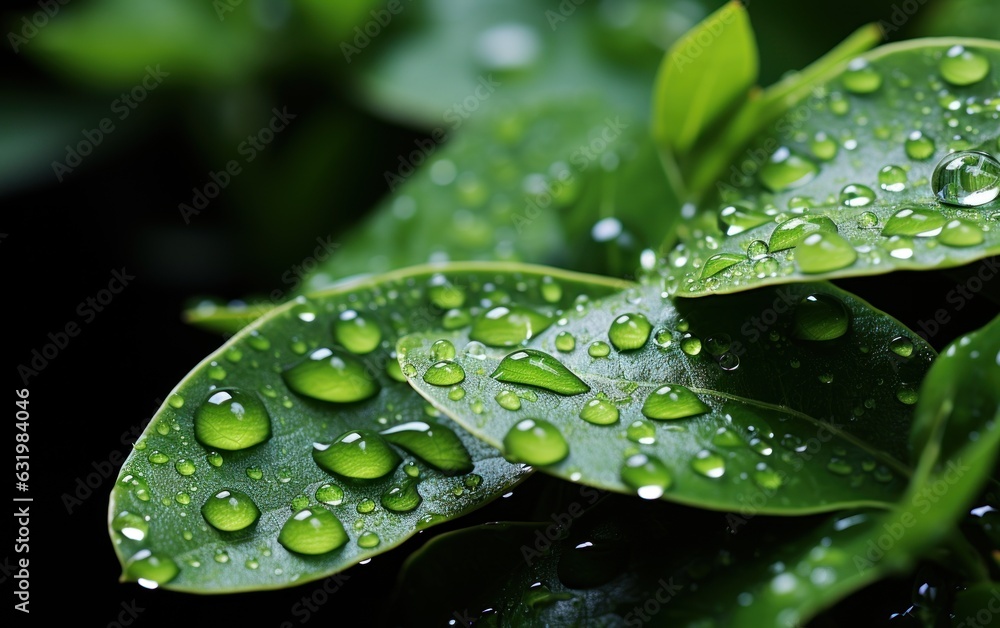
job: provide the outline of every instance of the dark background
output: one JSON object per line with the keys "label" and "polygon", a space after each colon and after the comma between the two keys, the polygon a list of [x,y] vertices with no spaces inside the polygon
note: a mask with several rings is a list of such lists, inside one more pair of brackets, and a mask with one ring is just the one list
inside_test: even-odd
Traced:
{"label": "dark background", "polygon": [[[79,129],[69,126],[55,152],[25,165],[16,153],[2,158],[19,164],[25,175],[1,188],[0,253],[7,276],[5,336],[14,342],[7,352],[15,367],[25,363],[71,321],[82,329],[30,382],[31,485],[30,623],[63,618],[85,626],[115,625],[124,607],[143,609],[131,625],[150,626],[239,621],[269,627],[302,619],[291,614],[293,605],[319,589],[317,582],[281,591],[210,597],[155,591],[117,582],[120,569],[107,533],[107,500],[122,458],[129,452],[120,435],[151,418],[164,396],[192,367],[222,342],[220,338],[183,324],[180,311],[201,294],[229,299],[282,287],[281,274],[311,249],[318,234],[338,237],[386,192],[382,174],[422,131],[391,122],[369,112],[354,99],[342,72],[318,73],[292,65],[266,73],[263,85],[270,97],[302,115],[334,114],[350,144],[349,159],[326,156],[321,180],[302,194],[297,177],[270,176],[293,137],[281,135],[257,170],[240,178],[187,226],[176,209],[221,161],[191,130],[190,119],[205,104],[184,91],[165,86],[62,183],[56,181],[48,162],[64,157],[60,145],[79,139]],[[486,521],[530,518],[536,511],[536,500],[557,481],[537,476],[504,498],[461,520],[422,533],[400,548],[350,570],[344,586],[314,615],[325,624],[407,623],[388,616],[388,599],[402,560],[434,534]],[[816,57],[865,21],[880,19],[892,10],[890,2],[782,3],[759,1],[749,8],[775,18],[755,22],[761,42],[765,82]],[[964,270],[854,279],[837,283],[918,330],[940,307],[948,307],[952,320],[929,340],[938,350],[962,333],[987,323],[998,307],[984,295],[998,286],[990,286],[959,311],[946,304],[947,295],[982,263]],[[116,91],[74,81],[29,56],[0,45],[3,67],[2,105],[13,106],[32,100],[97,107],[83,123],[91,127]],[[851,613],[866,607],[863,623],[880,623],[909,606],[911,581],[886,583],[855,597],[828,619],[856,623]],[[113,271],[123,269],[136,279],[88,324],[77,312],[78,305],[107,286]],[[113,466],[108,477],[69,513],[63,496],[78,491],[77,479]],[[241,203],[261,181],[270,186],[272,214],[263,219]],[[9,601],[15,558],[9,536],[0,545],[0,578]],[[37,11],[35,2],[6,5],[0,24],[15,23],[18,9]],[[0,115],[0,134],[13,133],[21,120]],[[15,392],[9,389],[9,420],[13,421]],[[217,98],[240,98],[220,87]],[[13,389],[24,387],[15,373]],[[783,45],[765,43],[784,36]]]}

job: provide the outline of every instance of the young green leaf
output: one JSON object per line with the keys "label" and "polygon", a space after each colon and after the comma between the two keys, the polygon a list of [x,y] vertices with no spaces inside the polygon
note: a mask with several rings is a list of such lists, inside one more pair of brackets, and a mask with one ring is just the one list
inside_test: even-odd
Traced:
{"label": "young green leaf", "polygon": [[713,13],[674,43],[664,58],[654,86],[653,103],[653,135],[659,145],[676,155],[688,152],[697,140],[725,111],[741,104],[756,81],[758,72],[758,55],[756,43],[746,10],[740,2],[734,0]]}
{"label": "young green leaf", "polygon": [[[444,413],[515,460],[532,464],[556,476],[599,487],[714,509],[737,510],[751,499],[758,513],[797,514],[896,501],[906,484],[906,445],[917,388],[935,352],[901,324],[862,301],[827,284],[800,284],[717,299],[672,301],[661,296],[661,288],[648,286],[580,305],[554,325],[516,347],[500,341],[498,334],[482,333],[477,320],[470,331],[419,333],[399,341],[400,360],[414,387]],[[471,339],[490,346],[455,359],[465,370],[464,395],[456,400],[445,388],[427,383],[435,341],[463,345]],[[910,352],[903,358],[892,347],[905,339]]]}
{"label": "young green leaf", "polygon": [[[190,592],[217,593],[282,587],[321,578],[398,545],[420,529],[453,518],[490,501],[525,476],[527,469],[504,461],[496,450],[465,433],[425,402],[406,383],[392,349],[403,333],[461,325],[484,311],[495,311],[511,299],[530,307],[548,322],[561,315],[578,295],[600,296],[620,290],[622,282],[527,266],[469,263],[415,268],[360,281],[282,305],[251,324],[202,362],[174,389],[137,442],[122,469],[109,503],[110,531],[127,580]],[[434,349],[444,362],[455,355],[455,346],[439,345]]]}
{"label": "young green leaf", "polygon": [[[983,40],[921,40],[882,47],[855,60],[761,133],[716,182],[717,195],[687,229],[683,243],[670,253],[666,272],[679,287],[679,294],[689,296],[738,291],[761,285],[817,278],[879,274],[895,270],[954,267],[1000,252],[1000,230],[993,227],[1000,214],[1000,127],[995,122],[996,96],[1000,87],[1000,43]],[[722,266],[710,262],[730,258],[734,263]]]}

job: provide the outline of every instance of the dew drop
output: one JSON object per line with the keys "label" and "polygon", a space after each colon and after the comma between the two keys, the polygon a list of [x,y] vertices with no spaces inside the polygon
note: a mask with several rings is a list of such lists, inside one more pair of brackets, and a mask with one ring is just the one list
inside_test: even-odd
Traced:
{"label": "dew drop", "polygon": [[202,515],[209,524],[219,530],[229,532],[245,529],[257,521],[260,515],[259,509],[250,497],[243,492],[232,490],[222,490],[209,498],[201,508]]}
{"label": "dew drop", "polygon": [[679,385],[672,384],[660,387],[647,397],[641,410],[646,417],[659,420],[670,420],[691,417],[709,412],[710,408],[699,399],[697,395],[687,388]]}
{"label": "dew drop", "polygon": [[591,388],[581,380],[553,356],[540,351],[527,349],[514,352],[506,356],[490,376],[502,382],[532,385],[563,395],[570,396],[585,393]]}
{"label": "dew drop", "polygon": [[507,456],[515,461],[533,465],[542,466],[556,463],[566,458],[569,454],[569,445],[559,430],[553,424],[541,419],[525,419],[516,423],[508,432],[504,439],[503,443]]}
{"label": "dew drop", "polygon": [[390,473],[400,464],[401,459],[392,447],[378,434],[364,430],[353,430],[345,433],[329,444],[313,443],[313,458],[320,467],[329,472],[356,479],[378,479]]}
{"label": "dew drop", "polygon": [[344,545],[348,540],[348,536],[341,523],[332,513],[321,506],[304,509],[292,515],[284,524],[278,536],[278,542],[289,551],[301,554],[316,555],[327,553]]}
{"label": "dew drop", "polygon": [[626,459],[621,469],[620,474],[622,482],[637,492],[638,496],[644,499],[659,499],[672,484],[673,479],[669,471],[662,461],[654,457],[650,457],[643,454],[635,454]]}
{"label": "dew drop", "polygon": [[255,395],[234,389],[220,389],[212,392],[196,411],[194,421],[194,433],[199,442],[207,446],[230,451],[245,449],[266,441],[271,437],[270,417],[262,402]]}

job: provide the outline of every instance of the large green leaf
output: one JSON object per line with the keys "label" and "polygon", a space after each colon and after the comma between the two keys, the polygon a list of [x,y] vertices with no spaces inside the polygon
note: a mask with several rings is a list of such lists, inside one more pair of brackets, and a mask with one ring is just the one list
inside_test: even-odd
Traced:
{"label": "large green leaf", "polygon": [[[704,211],[685,230],[684,242],[669,254],[665,270],[683,295],[738,291],[755,286],[816,278],[878,274],[897,270],[956,266],[1000,252],[1000,231],[996,227],[1000,200],[968,199],[976,206],[960,207],[940,202],[932,186],[937,162],[954,151],[978,150],[996,155],[1000,149],[1000,126],[997,121],[1000,86],[1000,43],[983,40],[920,40],[882,47],[843,67],[840,74],[814,90],[813,95],[787,111],[759,135],[716,181],[717,194],[703,204]],[[1000,163],[990,156],[970,156],[971,167],[983,170],[978,182],[965,185],[985,189],[1000,185]]]}
{"label": "large green leaf", "polygon": [[465,123],[443,147],[444,132],[418,142],[413,151],[399,156],[392,172],[384,173],[391,194],[363,223],[343,236],[342,243],[300,287],[303,293],[323,288],[344,277],[441,260],[496,260],[554,264],[582,270],[618,270],[603,261],[627,254],[619,272],[635,272],[642,247],[655,246],[668,232],[678,213],[642,124],[611,110],[603,100],[547,104],[528,110],[478,117]]}
{"label": "large green leaf", "polygon": [[[669,300],[653,285],[578,306],[556,325],[526,342],[503,348],[481,348],[456,358],[467,374],[461,400],[424,379],[435,360],[431,344],[443,338],[459,346],[472,340],[494,342],[488,320],[476,321],[470,331],[422,333],[404,338],[398,348],[411,383],[447,415],[512,458],[535,463],[548,473],[590,485],[671,500],[707,508],[792,514],[895,501],[905,485],[906,445],[917,388],[935,352],[901,324],[857,298],[826,284],[801,284],[706,300]],[[558,460],[558,436],[551,437],[553,457],[524,454],[513,435],[527,418],[549,422],[568,444],[569,456]],[[504,402],[514,394],[528,398],[512,411]]]}
{"label": "large green leaf", "polygon": [[[953,535],[953,527],[988,476],[1000,442],[997,403],[960,395],[950,398],[955,408],[979,415],[975,425],[948,422],[952,437],[965,439],[941,458],[939,448],[926,447],[922,467],[930,455],[929,473],[918,475],[901,500],[887,513],[858,512],[841,514],[817,523],[799,519],[786,523],[745,512],[710,521],[698,512],[663,512],[614,501],[597,504],[601,496],[581,490],[579,499],[554,510],[551,524],[503,524],[469,529],[438,537],[410,558],[397,593],[400,610],[435,620],[459,611],[468,620],[492,613],[501,625],[527,622],[569,625],[599,618],[609,624],[649,622],[668,625],[798,626],[850,594],[879,579],[907,572],[922,555],[947,563],[968,582],[980,582],[961,595],[956,609],[963,618],[996,591],[983,581],[985,571],[977,556],[965,553],[967,546]],[[935,390],[958,386],[966,373],[959,362],[989,367],[997,358],[996,321],[989,328],[953,345],[925,380],[920,411],[937,404]],[[457,558],[491,576],[472,583],[458,582],[461,571],[452,565]],[[730,529],[718,529],[723,520]]]}
{"label": "large green leaf", "polygon": [[[527,469],[504,461],[495,450],[455,427],[406,385],[392,350],[399,334],[449,325],[513,298],[557,316],[580,294],[604,295],[622,288],[620,281],[515,265],[465,264],[411,269],[350,284],[277,307],[234,337],[192,371],[169,395],[125,462],[111,497],[109,516],[114,546],[125,568],[124,578],[186,591],[213,593],[282,587],[323,577],[397,545],[423,527],[455,517],[496,497],[524,476]],[[340,519],[350,537],[342,547],[315,557],[288,551],[278,539],[284,525],[304,509]],[[209,501],[225,512],[229,498],[215,498],[222,490],[243,492],[261,512],[258,521],[238,531],[221,531],[209,525],[199,510]],[[328,443],[352,430],[386,431],[404,424],[414,428],[402,435],[385,435],[400,451],[370,433],[358,447],[372,454],[368,459],[346,444],[319,455],[335,473],[326,471],[314,461],[313,442]],[[228,519],[248,523],[245,512],[228,514]],[[427,424],[434,437],[419,431],[419,421]],[[416,506],[411,488],[423,498]],[[318,492],[327,483],[339,487]]]}
{"label": "large green leaf", "polygon": [[726,110],[741,104],[756,81],[758,72],[757,48],[747,11],[738,1],[733,1],[718,10],[675,42],[665,56],[656,80],[653,97],[653,134],[659,144],[672,153],[683,154],[689,151],[695,142]]}

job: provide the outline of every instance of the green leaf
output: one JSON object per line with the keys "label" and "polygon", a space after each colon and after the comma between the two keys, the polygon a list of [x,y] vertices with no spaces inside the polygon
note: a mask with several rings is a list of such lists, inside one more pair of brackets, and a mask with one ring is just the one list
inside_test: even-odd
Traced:
{"label": "green leaf", "polygon": [[[944,203],[935,194],[941,188],[954,204],[953,188],[935,187],[935,166],[952,151],[1000,152],[1000,129],[993,120],[1000,81],[1000,44],[983,40],[920,40],[879,48],[849,65],[760,134],[715,183],[717,194],[702,206],[705,211],[686,226],[682,244],[670,253],[666,273],[679,287],[679,294],[688,296],[737,291],[761,285],[820,278],[878,274],[900,269],[920,269],[956,266],[1000,252],[1000,231],[993,227],[1000,214],[1000,200],[990,200],[989,192],[967,200],[967,208]],[[1000,164],[991,156],[970,155],[964,186],[989,191],[1000,186]],[[789,220],[813,221],[825,218],[836,224],[837,234],[796,233],[797,246],[775,252],[774,240]],[[720,255],[744,256],[743,260],[714,274],[704,270],[711,258]],[[975,167],[983,171],[977,182],[969,179]],[[733,215],[744,217],[741,224],[728,218]]]}
{"label": "green leaf", "polygon": [[[110,499],[111,534],[125,571],[123,578],[185,591],[215,593],[284,587],[324,577],[402,543],[421,528],[454,518],[493,499],[524,477],[526,470],[503,460],[497,452],[442,417],[406,384],[392,350],[400,334],[450,325],[514,297],[556,317],[580,294],[598,296],[622,289],[618,281],[527,266],[472,263],[415,268],[356,282],[279,306],[248,326],[194,369],[169,395],[127,458]],[[315,519],[329,534],[311,542],[286,526],[308,525]],[[317,556],[304,556],[346,540],[346,544]],[[292,517],[307,510],[314,516],[303,524]]]}
{"label": "green leaf", "polygon": [[[375,109],[390,117],[432,128],[465,121],[488,109],[497,111],[514,106],[568,98],[572,100],[598,95],[610,99],[614,112],[645,120],[649,110],[649,87],[664,49],[707,13],[702,3],[641,0],[614,12],[613,19],[596,4],[552,5],[541,6],[527,0],[490,0],[471,5],[460,0],[437,0],[417,5],[403,5],[405,9],[374,38],[352,34],[341,49],[351,66],[362,66],[356,75],[362,97]],[[486,100],[477,99],[483,79],[499,80],[502,86]]]}
{"label": "green leaf", "polygon": [[674,43],[664,58],[655,83],[653,99],[653,135],[659,145],[680,156],[689,151],[697,140],[727,110],[741,103],[757,80],[758,70],[758,51],[747,11],[740,2],[734,0],[712,14]]}
{"label": "green leaf", "polygon": [[[398,350],[412,385],[447,415],[512,458],[539,465],[545,472],[589,485],[713,509],[736,510],[753,498],[755,512],[797,514],[896,501],[906,484],[906,445],[917,388],[935,352],[898,322],[851,295],[826,284],[801,284],[708,300],[668,300],[657,286],[638,288],[581,306],[519,347],[495,347],[455,358],[465,371],[464,396],[456,401],[445,388],[427,384],[424,374],[434,361],[432,344],[442,338],[460,346],[469,340],[469,331],[420,333],[401,339]],[[909,339],[913,349],[905,359],[889,349],[895,337]],[[510,394],[523,398],[515,410],[503,403]],[[471,333],[485,342],[491,339],[477,332],[478,320]],[[552,462],[564,448],[568,444],[568,457]],[[567,378],[552,361],[572,372]]]}
{"label": "green leaf", "polygon": [[338,279],[433,261],[450,260],[492,260],[543,263],[591,271],[612,270],[634,273],[643,247],[656,247],[678,216],[645,129],[631,118],[614,112],[602,101],[554,103],[517,112],[483,116],[469,121],[442,147],[443,131],[432,139],[421,139],[411,152],[400,155],[385,180],[393,193],[360,225],[347,233],[339,246],[299,288],[306,293],[329,286]]}

